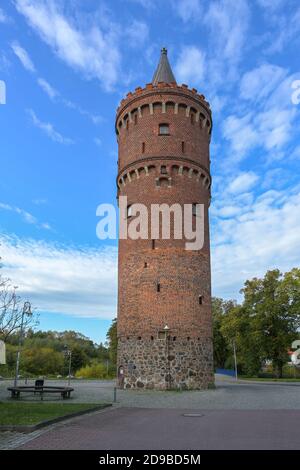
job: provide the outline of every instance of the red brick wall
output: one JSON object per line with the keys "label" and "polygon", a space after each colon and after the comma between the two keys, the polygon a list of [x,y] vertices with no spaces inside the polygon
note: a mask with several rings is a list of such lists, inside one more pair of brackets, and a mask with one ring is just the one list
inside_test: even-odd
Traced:
{"label": "red brick wall", "polygon": [[[126,99],[118,110],[116,122],[119,144],[119,172],[117,180],[119,188],[118,196],[127,196],[129,204],[138,203],[145,204],[149,209],[152,203],[182,204],[202,203],[205,207],[205,241],[203,249],[198,251],[185,251],[185,240],[156,240],[153,250],[149,226],[149,240],[120,240],[119,249],[118,335],[122,342],[119,351],[119,365],[126,367],[126,337],[130,342],[130,350],[132,355],[132,341],[148,340],[152,336],[156,339],[160,331],[167,324],[170,329],[170,335],[180,340],[181,348],[187,338],[193,338],[198,341],[211,342],[212,335],[211,316],[211,289],[208,209],[210,200],[209,148],[211,125],[211,115],[208,105],[201,96],[182,87],[161,87],[156,90],[152,88],[143,90]],[[158,133],[160,123],[169,123],[170,135],[161,137]],[[161,165],[167,166],[167,175],[161,175],[160,169]],[[210,356],[207,360],[210,368],[212,367],[211,352],[213,348],[209,348]],[[163,176],[159,187],[156,180]],[[199,295],[203,298],[202,305],[199,304]],[[157,292],[157,283],[160,283],[160,292]],[[145,145],[145,150],[142,154],[143,141]],[[149,113],[153,104],[153,114]],[[143,378],[139,377],[139,383],[143,382]],[[184,153],[181,149],[184,141]],[[142,349],[137,344],[137,351]],[[138,358],[131,359],[138,363]]]}

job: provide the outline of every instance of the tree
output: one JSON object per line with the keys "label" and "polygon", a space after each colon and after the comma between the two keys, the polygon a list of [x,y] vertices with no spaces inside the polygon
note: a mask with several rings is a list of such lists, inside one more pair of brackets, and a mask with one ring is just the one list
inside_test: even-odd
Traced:
{"label": "tree", "polygon": [[232,309],[221,326],[221,332],[228,341],[235,339],[237,347],[238,362],[243,371],[250,375],[257,375],[265,361],[270,360],[277,377],[281,377],[283,368],[288,359],[288,351],[293,340],[297,338],[297,331],[300,325],[300,270],[296,268],[283,275],[278,269],[268,271],[263,278],[255,278],[246,281],[242,290],[244,297],[242,305]]}
{"label": "tree", "polygon": [[[16,294],[17,287],[12,286],[11,281],[0,276],[0,339],[7,341],[8,338],[21,327],[23,304],[20,297]],[[35,315],[29,316],[24,315],[24,323],[23,325],[24,331],[31,325],[37,325],[37,320]]]}
{"label": "tree", "polygon": [[232,309],[236,307],[236,301],[232,300],[225,300],[221,298],[212,297],[212,307],[213,329],[213,336],[214,358],[214,367],[225,368],[226,362],[232,354],[232,347],[223,333],[222,328],[222,324],[226,321],[226,317]]}
{"label": "tree", "polygon": [[112,320],[112,324],[109,329],[106,336],[108,343],[109,357],[113,364],[116,365],[117,361],[117,319]]}
{"label": "tree", "polygon": [[57,352],[50,348],[38,348],[24,349],[22,353],[21,360],[21,369],[29,373],[37,375],[60,374],[63,372],[64,360],[63,354]]}

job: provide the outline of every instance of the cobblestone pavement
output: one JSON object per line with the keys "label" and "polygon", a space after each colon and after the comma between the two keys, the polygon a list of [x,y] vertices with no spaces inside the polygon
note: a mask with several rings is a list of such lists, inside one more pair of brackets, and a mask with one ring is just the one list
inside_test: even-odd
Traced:
{"label": "cobblestone pavement", "polygon": [[[123,409],[127,409],[127,415],[134,416],[135,410],[128,411],[132,408],[143,409],[145,425],[147,421],[146,409],[154,411],[159,407],[158,414],[163,417],[169,408],[181,414],[183,409],[207,411],[211,412],[219,410],[223,412],[231,410],[252,410],[270,410],[272,415],[279,415],[273,411],[292,410],[284,415],[290,420],[293,415],[298,417],[298,424],[300,415],[296,410],[300,410],[300,384],[266,383],[243,382],[237,383],[232,379],[217,377],[216,390],[204,391],[165,392],[149,391],[118,391],[116,403],[113,410],[101,412],[102,413],[112,413],[107,416],[115,416],[116,407],[122,409],[117,411],[122,415]],[[105,401],[112,402],[114,382],[110,381],[74,381],[72,385],[76,388],[72,402],[81,402],[96,403]],[[66,420],[63,424],[58,424],[28,435],[17,433],[0,433],[0,449],[17,447],[38,437],[37,442],[51,430],[66,426]],[[0,401],[10,401],[6,388],[11,384],[3,380],[0,384]],[[86,417],[80,419],[87,419],[87,430],[92,414]],[[93,414],[101,422],[103,415]],[[72,429],[74,420],[68,420]],[[234,413],[230,412],[227,416],[228,420]],[[257,417],[263,415],[259,413],[255,413]],[[56,401],[51,396],[50,401]],[[34,397],[26,397],[27,400]],[[81,434],[86,432],[81,430]]]}

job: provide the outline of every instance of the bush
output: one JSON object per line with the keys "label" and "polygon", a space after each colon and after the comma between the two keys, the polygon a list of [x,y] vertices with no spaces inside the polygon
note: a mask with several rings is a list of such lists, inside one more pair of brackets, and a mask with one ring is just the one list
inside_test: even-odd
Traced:
{"label": "bush", "polygon": [[76,372],[76,376],[77,378],[92,379],[108,379],[113,377],[113,375],[110,370],[108,372],[106,365],[102,364],[96,364],[96,363],[89,366],[83,367]]}
{"label": "bush", "polygon": [[32,348],[23,350],[21,356],[21,367],[22,371],[26,371],[26,373],[36,375],[55,375],[59,374],[63,370],[64,362],[64,358],[62,354],[57,352],[51,348]]}

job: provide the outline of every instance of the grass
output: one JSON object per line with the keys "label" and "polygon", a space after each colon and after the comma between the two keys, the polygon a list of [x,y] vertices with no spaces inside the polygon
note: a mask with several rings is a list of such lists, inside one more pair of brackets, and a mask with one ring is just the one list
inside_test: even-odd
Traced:
{"label": "grass", "polygon": [[0,425],[34,425],[43,421],[52,419],[74,413],[91,409],[97,406],[101,406],[101,404],[76,404],[54,403],[8,403],[0,403]]}

